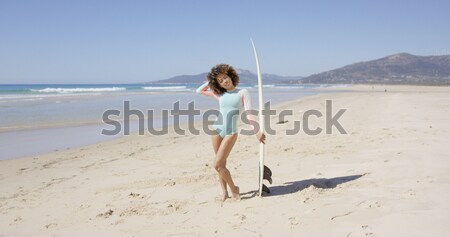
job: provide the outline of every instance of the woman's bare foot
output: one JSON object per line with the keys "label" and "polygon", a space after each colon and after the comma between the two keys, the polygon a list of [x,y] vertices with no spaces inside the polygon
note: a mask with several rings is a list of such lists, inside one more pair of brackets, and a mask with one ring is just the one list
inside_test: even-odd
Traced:
{"label": "woman's bare foot", "polygon": [[240,197],[240,190],[238,186],[235,187],[237,188],[233,191],[232,192],[232,197],[236,200],[238,200],[242,199]]}
{"label": "woman's bare foot", "polygon": [[228,193],[224,193],[223,195],[216,197],[216,201],[225,202],[226,200],[226,199],[230,198],[229,194]]}
{"label": "woman's bare foot", "polygon": [[230,198],[228,194],[229,193],[224,193],[222,196],[222,200],[220,201],[225,202],[226,200],[226,199]]}

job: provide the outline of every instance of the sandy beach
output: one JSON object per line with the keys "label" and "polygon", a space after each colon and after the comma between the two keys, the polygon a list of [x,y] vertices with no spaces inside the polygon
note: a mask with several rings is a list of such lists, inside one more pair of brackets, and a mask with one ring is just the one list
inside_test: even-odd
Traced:
{"label": "sandy beach", "polygon": [[[377,85],[341,88],[344,92],[321,94],[283,103],[276,107],[277,111],[292,109],[294,115],[286,117],[287,123],[278,124],[277,116],[271,117],[271,126],[277,135],[267,135],[266,150],[266,163],[273,171],[273,184],[268,185],[272,192],[263,198],[256,196],[258,173],[258,143],[254,136],[240,135],[228,159],[228,167],[241,191],[242,201],[228,199],[223,203],[215,199],[221,192],[213,165],[214,154],[209,135],[175,134],[171,129],[169,134],[162,136],[136,134],[87,146],[13,160],[0,161],[0,236],[315,236],[450,236],[450,206],[450,87],[389,86]],[[322,127],[323,131],[318,135],[309,135],[302,131],[295,135],[286,135],[286,131],[294,128],[294,121],[302,121],[302,113],[312,109],[321,111],[324,116],[320,118],[311,116],[309,128]],[[332,134],[325,134],[326,100],[332,100],[333,115],[340,109],[346,109],[339,122],[348,134],[341,134],[335,127]]]}

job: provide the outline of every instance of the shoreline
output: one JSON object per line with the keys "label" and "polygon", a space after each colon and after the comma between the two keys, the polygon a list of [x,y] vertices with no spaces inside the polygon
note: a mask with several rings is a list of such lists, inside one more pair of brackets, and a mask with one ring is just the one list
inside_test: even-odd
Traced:
{"label": "shoreline", "polygon": [[[56,151],[76,148],[88,145],[100,143],[107,140],[116,139],[125,136],[129,136],[123,134],[123,119],[118,120],[122,125],[121,132],[113,137],[102,135],[100,131],[111,126],[102,122],[91,122],[75,124],[74,123],[43,126],[34,126],[31,128],[25,128],[13,130],[0,130],[0,143],[3,147],[0,150],[0,160],[19,159],[49,153]],[[139,120],[133,115],[130,120],[130,135],[139,132],[138,127]],[[162,126],[161,114],[157,114],[153,119],[155,129],[160,129]],[[144,131],[148,134],[147,125],[148,117],[144,114]],[[180,122],[182,126],[186,126],[187,121],[185,116],[180,116]],[[169,114],[169,119],[168,124],[170,130],[173,125],[173,116]],[[314,94],[332,93],[335,91],[325,91],[315,90]],[[283,101],[277,102],[272,106],[277,106],[278,104],[289,103],[290,99]],[[77,134],[78,140],[70,139],[70,134]],[[38,144],[43,139],[49,140],[46,145]],[[304,95],[299,95],[299,98],[309,97],[307,90]],[[208,109],[202,106],[200,110],[202,114]],[[196,116],[193,121],[199,121],[203,118]],[[54,136],[66,138],[64,142]],[[24,145],[27,149],[21,149]],[[12,136],[16,140],[11,140]],[[99,131],[96,134],[95,130]]]}

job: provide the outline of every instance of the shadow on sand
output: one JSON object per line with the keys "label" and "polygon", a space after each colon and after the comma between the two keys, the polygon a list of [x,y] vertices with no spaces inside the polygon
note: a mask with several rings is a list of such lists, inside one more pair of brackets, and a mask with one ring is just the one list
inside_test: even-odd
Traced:
{"label": "shadow on sand", "polygon": [[[269,186],[271,193],[263,195],[267,197],[276,196],[280,196],[294,193],[299,192],[311,186],[322,189],[331,189],[336,187],[341,184],[352,181],[364,176],[364,175],[357,175],[338,177],[332,178],[326,179],[328,178],[312,179],[291,182],[287,182],[282,185],[274,186]],[[241,194],[241,199],[245,200],[246,199],[251,199],[257,195],[257,190],[254,190]]]}

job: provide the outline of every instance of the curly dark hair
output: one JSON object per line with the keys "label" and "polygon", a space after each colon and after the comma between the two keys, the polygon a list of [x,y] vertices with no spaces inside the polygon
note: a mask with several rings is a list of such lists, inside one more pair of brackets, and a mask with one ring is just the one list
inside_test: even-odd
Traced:
{"label": "curly dark hair", "polygon": [[225,93],[226,89],[222,88],[218,82],[217,80],[217,76],[221,74],[225,74],[229,76],[231,79],[234,86],[238,86],[240,78],[239,77],[237,73],[233,67],[227,64],[218,64],[214,67],[210,69],[212,70],[208,73],[207,77],[208,83],[209,81],[209,86],[216,94],[221,95]]}

